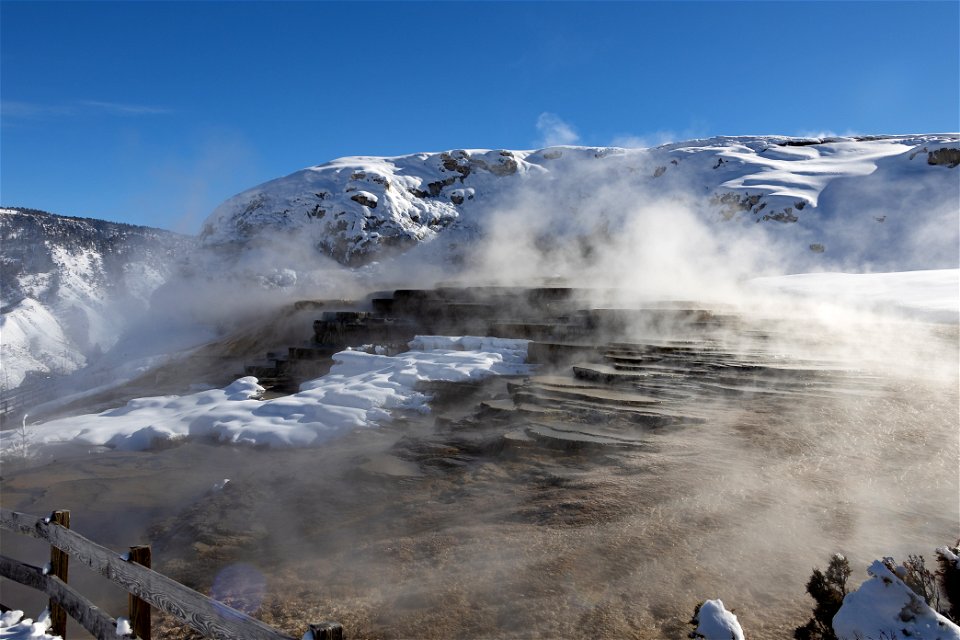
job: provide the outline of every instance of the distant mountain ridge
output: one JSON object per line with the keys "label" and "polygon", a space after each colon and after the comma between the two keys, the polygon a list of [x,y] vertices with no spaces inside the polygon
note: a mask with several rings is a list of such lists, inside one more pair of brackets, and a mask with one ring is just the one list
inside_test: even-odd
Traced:
{"label": "distant mountain ridge", "polygon": [[27,208],[0,208],[0,299],[3,373],[0,383],[4,388],[17,387],[28,373],[65,373],[81,367],[90,356],[109,349],[132,319],[146,310],[153,291],[169,277],[177,261],[192,249],[195,242],[193,238],[158,229],[86,218],[67,217]]}
{"label": "distant mountain ridge", "polygon": [[[674,192],[692,197],[706,223],[759,223],[800,249],[890,269],[917,268],[891,259],[899,237],[919,221],[904,208],[943,208],[955,200],[960,152],[957,133],[928,135],[795,138],[780,136],[715,137],[641,149],[606,147],[553,147],[532,151],[490,150],[458,150],[383,158],[359,156],[337,159],[265,183],[228,199],[207,219],[200,236],[201,247],[226,256],[261,246],[270,236],[295,235],[310,248],[345,265],[356,266],[430,242],[453,231],[476,228],[491,211],[504,206],[504,194],[526,190],[535,194],[568,191],[573,206],[589,209],[592,189],[608,183],[623,191],[622,207],[630,207],[631,198]],[[838,238],[837,226],[871,250],[854,253],[851,238]]]}
{"label": "distant mountain ridge", "polygon": [[[428,265],[443,277],[457,277],[477,264],[469,254],[479,246],[504,244],[506,253],[493,259],[496,275],[520,273],[553,276],[555,266],[579,270],[610,246],[624,253],[615,268],[647,274],[637,260],[649,246],[634,241],[673,225],[680,209],[698,220],[696,228],[682,226],[662,260],[691,245],[679,259],[696,263],[699,249],[686,235],[743,237],[770,243],[779,273],[828,270],[853,272],[956,268],[960,259],[960,134],[799,138],[779,136],[714,137],[640,149],[566,146],[527,151],[463,149],[386,158],[361,156],[332,160],[256,186],[228,199],[211,213],[196,239],[156,229],[90,219],[65,217],[19,207],[0,209],[0,294],[3,388],[17,387],[28,374],[64,373],[81,368],[91,356],[108,349],[153,300],[154,310],[191,322],[191,310],[211,311],[203,320],[256,308],[265,300],[257,292],[278,290],[297,296],[351,295],[384,287],[385,276],[401,276],[416,285]],[[554,254],[545,273],[519,269],[528,252]],[[645,206],[654,217],[618,244]],[[734,261],[741,247],[723,245],[719,254]],[[351,293],[339,285],[359,276]],[[746,272],[738,278],[771,274]]]}

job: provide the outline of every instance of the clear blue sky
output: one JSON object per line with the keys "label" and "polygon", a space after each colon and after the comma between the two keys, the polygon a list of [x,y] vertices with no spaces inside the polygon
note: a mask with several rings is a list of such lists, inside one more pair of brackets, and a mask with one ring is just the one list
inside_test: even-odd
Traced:
{"label": "clear blue sky", "polygon": [[193,232],[220,201],[260,182],[344,155],[389,155],[454,148],[534,148],[545,142],[638,145],[710,135],[939,132],[960,130],[959,2],[828,2],[544,2],[336,3],[314,2],[26,2],[0,1],[0,116],[0,203]]}

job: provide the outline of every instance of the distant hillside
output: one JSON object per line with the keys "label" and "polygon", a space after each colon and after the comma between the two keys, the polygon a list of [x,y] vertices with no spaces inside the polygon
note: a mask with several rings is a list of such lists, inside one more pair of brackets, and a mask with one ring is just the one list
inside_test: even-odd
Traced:
{"label": "distant hillside", "polygon": [[640,288],[649,295],[698,297],[723,291],[719,285],[770,275],[821,271],[870,272],[958,268],[960,251],[960,136],[953,134],[825,138],[769,136],[718,137],[640,149],[605,147],[553,147],[534,151],[458,150],[384,158],[359,156],[339,159],[264,183],[228,199],[209,216],[198,239],[154,229],[55,215],[22,208],[0,209],[3,387],[17,386],[28,373],[70,372],[111,346],[153,300],[151,340],[162,349],[156,330],[177,322],[186,327],[221,327],[226,319],[239,323],[289,298],[357,297],[373,290],[449,280],[520,284],[554,278],[585,286]]}
{"label": "distant hillside", "polygon": [[66,373],[81,367],[90,357],[110,348],[132,319],[146,310],[152,292],[169,277],[175,261],[193,246],[194,239],[162,230],[92,219],[59,216],[38,210],[15,207],[0,209],[0,329],[2,333],[2,388],[16,387],[30,374]]}
{"label": "distant hillside", "polygon": [[[513,236],[534,230],[537,248],[566,233],[611,237],[630,227],[644,207],[669,201],[694,211],[700,223],[715,231],[758,225],[777,244],[785,264],[792,259],[799,267],[829,265],[854,270],[892,270],[956,267],[960,145],[957,134],[807,138],[775,136],[721,137],[677,143],[649,149],[554,147],[534,151],[460,150],[385,158],[359,156],[338,159],[267,182],[227,200],[208,218],[201,234],[201,247],[222,260],[267,253],[271,244],[281,240],[285,250],[270,263],[298,271],[306,267],[303,256],[326,256],[353,267],[430,245],[433,261],[451,258],[455,265],[468,244],[498,231]],[[670,206],[662,206],[662,228],[670,225]]]}

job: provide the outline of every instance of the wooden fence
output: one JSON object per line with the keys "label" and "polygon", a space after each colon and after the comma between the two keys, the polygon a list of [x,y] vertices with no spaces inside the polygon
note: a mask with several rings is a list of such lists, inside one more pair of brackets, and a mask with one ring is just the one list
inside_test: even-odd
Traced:
{"label": "wooden fence", "polygon": [[[131,547],[130,553],[120,554],[97,544],[69,529],[69,511],[55,511],[49,518],[42,518],[0,508],[0,528],[46,541],[51,544],[51,563],[47,569],[31,566],[0,554],[0,575],[48,594],[54,635],[65,636],[65,615],[69,615],[99,640],[124,638],[150,640],[150,607],[155,608],[176,617],[204,636],[224,640],[293,640],[292,638],[245,614],[199,593],[149,568],[150,560],[150,547]],[[117,634],[117,621],[105,613],[67,584],[69,558],[73,558],[124,588],[130,595],[128,616],[132,630],[132,635],[122,636]],[[308,624],[306,637],[315,640],[343,640],[343,631],[339,623],[325,622],[318,624]]]}

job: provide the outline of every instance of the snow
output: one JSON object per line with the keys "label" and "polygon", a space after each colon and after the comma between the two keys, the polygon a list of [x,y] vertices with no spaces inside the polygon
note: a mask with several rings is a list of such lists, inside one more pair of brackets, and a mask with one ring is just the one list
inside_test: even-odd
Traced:
{"label": "snow", "polygon": [[38,212],[4,209],[1,227],[3,246],[0,256],[4,271],[13,277],[2,290],[1,318],[3,375],[0,384],[3,390],[17,388],[29,372],[44,374],[65,374],[83,367],[89,358],[109,349],[128,326],[145,312],[152,293],[170,273],[169,254],[180,241],[167,232],[100,221],[62,217]]}
{"label": "snow", "polygon": [[128,636],[133,634],[133,631],[128,619],[120,616],[117,620],[116,636],[121,637]]}
{"label": "snow", "polygon": [[[586,200],[575,204],[582,211],[604,208],[604,195],[611,189],[622,192],[624,201],[693,193],[706,223],[726,218],[732,224],[764,223],[797,253],[808,255],[810,243],[827,247],[823,260],[836,264],[881,264],[889,270],[944,267],[957,260],[957,207],[956,170],[927,164],[928,152],[941,147],[957,148],[959,138],[953,133],[803,141],[779,136],[721,137],[639,149],[560,147],[537,151],[499,150],[457,150],[384,158],[360,156],[342,158],[279,178],[232,197],[217,208],[206,221],[200,241],[207,248],[243,246],[254,238],[265,238],[278,231],[293,231],[343,263],[390,247],[389,238],[412,240],[411,245],[428,243],[437,236],[480,225],[503,208],[503,195],[521,190],[534,195],[563,189]],[[759,198],[754,204],[732,209],[717,197]],[[360,193],[379,204],[372,210],[350,198]],[[928,223],[940,232],[931,235],[924,229]]]}
{"label": "snow", "polygon": [[952,550],[948,547],[945,546],[937,548],[937,553],[944,558],[949,562],[953,562],[956,568],[960,569],[960,557]]}
{"label": "snow", "polygon": [[736,615],[725,609],[722,601],[718,599],[704,601],[694,619],[697,624],[693,637],[708,640],[744,640],[744,635]]}
{"label": "snow", "polygon": [[957,323],[960,312],[960,269],[944,269],[887,273],[852,274],[846,273],[813,273],[754,279],[752,283],[761,289],[770,289],[820,300],[838,302],[869,309],[892,311],[914,318],[943,323]]}
{"label": "snow", "polygon": [[857,640],[864,638],[943,640],[960,640],[960,628],[933,610],[920,598],[880,559],[872,563],[867,572],[871,577],[856,590],[846,595],[841,608],[833,619],[833,628],[840,640]]}
{"label": "snow", "polygon": [[[305,169],[246,190],[221,204],[207,219],[200,238],[202,249],[190,255],[184,270],[196,275],[176,292],[199,291],[202,302],[225,291],[221,283],[229,279],[290,292],[369,277],[374,287],[383,287],[382,272],[360,268],[329,275],[322,254],[349,266],[406,252],[417,266],[435,267],[445,277],[455,277],[448,259],[474,245],[478,230],[501,226],[526,229],[557,201],[569,202],[569,213],[548,230],[559,235],[591,228],[590,218],[613,208],[620,215],[613,227],[629,227],[632,203],[689,196],[708,230],[762,228],[773,239],[778,258],[776,273],[828,270],[860,273],[957,267],[960,242],[957,169],[927,164],[928,153],[960,144],[957,134],[918,134],[910,135],[804,140],[779,136],[714,137],[642,149],[560,146],[536,151],[464,149],[389,157],[350,156]],[[19,287],[29,299],[3,315],[13,315],[3,328],[3,388],[17,387],[28,372],[61,373],[82,368],[88,356],[110,348],[168,274],[166,267],[143,260],[125,266],[120,283],[103,282],[104,256],[83,248],[44,247],[56,270],[22,275]],[[110,290],[123,289],[125,309],[116,313]],[[162,312],[169,299],[157,303],[153,311]],[[59,286],[55,301],[45,297]],[[187,301],[175,298],[179,310]]]}
{"label": "snow", "polygon": [[417,336],[409,345],[411,350],[392,357],[349,350],[333,355],[335,363],[328,375],[303,384],[299,393],[266,401],[259,400],[263,390],[254,377],[242,377],[225,388],[209,390],[183,396],[158,396],[132,400],[124,406],[95,415],[76,416],[27,427],[25,434],[8,432],[0,441],[1,455],[19,455],[45,446],[70,443],[130,450],[148,449],[155,441],[192,437],[212,438],[223,442],[280,447],[316,446],[353,429],[368,428],[391,419],[392,410],[429,411],[429,396],[417,390],[418,382],[478,380],[493,375],[518,375],[530,371],[525,362],[528,341],[465,336],[461,337]]}
{"label": "snow", "polygon": [[68,338],[61,323],[50,309],[36,300],[25,298],[12,310],[0,316],[0,358],[3,364],[2,387],[6,389],[18,386],[28,372],[61,373],[74,370],[85,364],[86,360]]}
{"label": "snow", "polygon": [[29,618],[24,618],[24,612],[19,610],[12,610],[0,614],[0,638],[5,638],[13,640],[39,639],[50,640],[58,640],[61,636],[54,636],[46,633],[52,624],[48,611],[44,611],[35,622]]}

